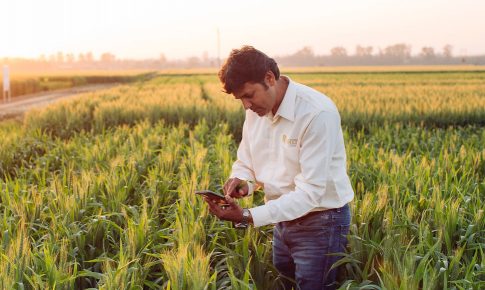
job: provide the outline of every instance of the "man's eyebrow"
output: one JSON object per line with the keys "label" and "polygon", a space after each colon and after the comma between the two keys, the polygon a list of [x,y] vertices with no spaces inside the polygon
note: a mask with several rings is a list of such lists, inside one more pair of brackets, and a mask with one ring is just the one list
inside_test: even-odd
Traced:
{"label": "man's eyebrow", "polygon": [[255,92],[254,90],[252,93],[247,93],[241,96],[241,98],[249,98],[253,96]]}

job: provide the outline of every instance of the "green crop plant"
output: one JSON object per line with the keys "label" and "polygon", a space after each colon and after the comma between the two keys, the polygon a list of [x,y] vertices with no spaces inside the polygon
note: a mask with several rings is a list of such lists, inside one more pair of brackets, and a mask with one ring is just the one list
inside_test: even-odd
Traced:
{"label": "green crop plant", "polygon": [[[0,289],[274,289],[278,284],[277,273],[271,262],[272,226],[240,230],[210,215],[204,201],[193,192],[200,189],[220,190],[230,174],[241,132],[245,112],[237,101],[221,92],[219,81],[212,75],[161,75],[152,79],[84,95],[27,113],[22,122],[0,122]],[[341,113],[348,160],[348,171],[356,195],[351,205],[352,219],[347,252],[338,264],[340,289],[480,289],[485,287],[485,129],[485,73],[480,71],[442,72],[301,72],[290,74],[291,78],[319,89],[335,101]],[[259,191],[239,203],[248,208],[263,203],[263,192]]]}

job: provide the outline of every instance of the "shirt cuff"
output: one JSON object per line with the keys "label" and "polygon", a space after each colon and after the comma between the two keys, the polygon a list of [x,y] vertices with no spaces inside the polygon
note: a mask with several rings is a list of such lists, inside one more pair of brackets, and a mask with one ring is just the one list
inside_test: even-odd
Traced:
{"label": "shirt cuff", "polygon": [[253,221],[254,227],[258,227],[266,225],[271,223],[271,216],[269,211],[266,205],[262,205],[257,207],[251,208],[249,210],[251,214]]}

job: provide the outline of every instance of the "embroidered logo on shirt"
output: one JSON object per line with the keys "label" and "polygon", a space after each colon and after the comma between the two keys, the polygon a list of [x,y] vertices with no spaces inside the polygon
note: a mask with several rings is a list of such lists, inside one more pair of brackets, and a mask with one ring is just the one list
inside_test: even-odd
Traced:
{"label": "embroidered logo on shirt", "polygon": [[297,139],[294,139],[288,138],[286,134],[284,134],[283,133],[282,138],[283,143],[293,147],[294,145],[295,147],[297,143]]}

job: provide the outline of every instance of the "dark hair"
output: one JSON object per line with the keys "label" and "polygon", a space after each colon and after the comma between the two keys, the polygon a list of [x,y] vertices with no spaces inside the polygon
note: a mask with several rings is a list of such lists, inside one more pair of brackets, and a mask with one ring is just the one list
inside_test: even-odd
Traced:
{"label": "dark hair", "polygon": [[240,49],[233,49],[231,52],[229,57],[220,70],[218,74],[220,80],[223,84],[224,90],[228,95],[239,89],[247,82],[256,83],[260,83],[267,88],[267,86],[264,81],[265,76],[268,71],[272,71],[275,76],[275,79],[278,80],[280,75],[279,69],[275,60],[267,56],[267,55],[251,46],[244,46]]}

